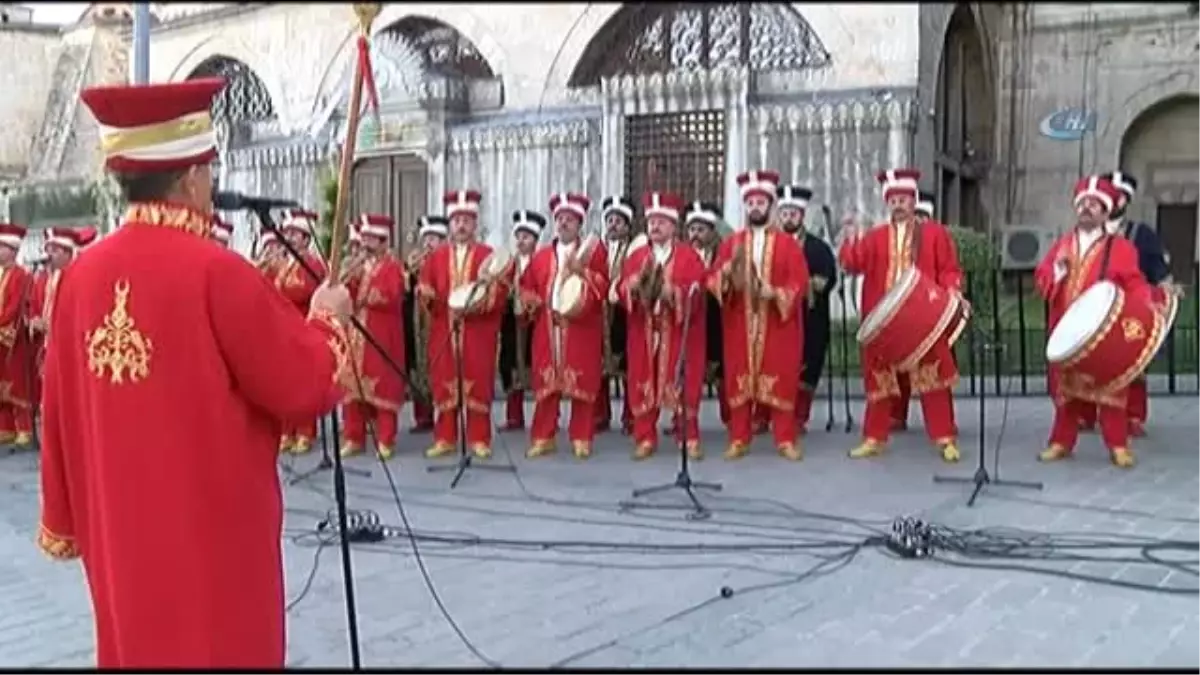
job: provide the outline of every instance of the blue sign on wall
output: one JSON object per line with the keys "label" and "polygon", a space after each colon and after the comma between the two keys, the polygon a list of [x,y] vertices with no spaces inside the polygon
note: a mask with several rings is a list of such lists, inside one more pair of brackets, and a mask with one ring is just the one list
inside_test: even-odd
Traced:
{"label": "blue sign on wall", "polygon": [[1096,122],[1096,117],[1094,113],[1080,108],[1063,108],[1043,118],[1039,125],[1039,132],[1044,136],[1053,140],[1066,141],[1080,141],[1086,133],[1095,130]]}

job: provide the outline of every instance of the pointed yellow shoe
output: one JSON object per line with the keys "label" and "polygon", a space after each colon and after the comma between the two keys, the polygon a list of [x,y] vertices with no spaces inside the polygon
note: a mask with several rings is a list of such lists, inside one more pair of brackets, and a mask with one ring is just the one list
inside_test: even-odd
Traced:
{"label": "pointed yellow shoe", "polygon": [[386,445],[378,448],[376,452],[378,458],[385,461],[389,460],[394,454],[394,450],[390,445]]}
{"label": "pointed yellow shoe", "polygon": [[553,440],[536,440],[526,452],[526,457],[531,459],[541,457],[556,452],[556,447]]}
{"label": "pointed yellow shoe", "polygon": [[15,446],[24,448],[32,445],[32,435],[28,432],[18,432],[15,436],[12,442]]}
{"label": "pointed yellow shoe", "polygon": [[574,441],[572,444],[574,456],[578,459],[588,459],[591,455],[591,446],[589,443],[581,441]]}
{"label": "pointed yellow shoe", "polygon": [[704,457],[704,453],[698,440],[691,441],[688,441],[686,445],[686,451],[689,458],[694,461],[701,461]]}
{"label": "pointed yellow shoe", "polygon": [[286,453],[290,452],[294,445],[294,442],[292,438],[287,436],[280,437],[279,448],[279,453]]}
{"label": "pointed yellow shoe", "polygon": [[360,444],[346,440],[343,444],[340,450],[341,457],[346,458],[356,456],[362,452],[362,447]]}
{"label": "pointed yellow shoe", "polygon": [[729,446],[723,454],[724,459],[730,461],[739,459],[743,457],[748,453],[749,449],[748,445],[737,442],[733,442]]}
{"label": "pointed yellow shoe", "polygon": [[1120,468],[1131,468],[1135,466],[1135,457],[1132,451],[1127,448],[1116,448],[1111,451],[1110,458],[1113,464]]}
{"label": "pointed yellow shoe", "polygon": [[426,450],[425,454],[427,458],[437,458],[445,456],[454,452],[455,448],[453,444],[437,441],[431,447]]}
{"label": "pointed yellow shoe", "polygon": [[644,460],[650,458],[655,452],[655,448],[653,444],[648,442],[638,443],[635,448],[632,457],[633,460],[638,461]]}
{"label": "pointed yellow shoe", "polygon": [[16,436],[13,432],[4,431],[6,432],[0,432],[0,444],[9,444],[13,442]]}
{"label": "pointed yellow shoe", "polygon": [[1050,462],[1059,461],[1071,457],[1073,451],[1057,444],[1051,444],[1048,448],[1041,452],[1038,457],[1039,461],[1044,462]]}
{"label": "pointed yellow shoe", "polygon": [[803,450],[798,444],[792,443],[783,443],[777,449],[778,453],[783,457],[791,461],[801,461],[804,455]]}
{"label": "pointed yellow shoe", "polygon": [[866,439],[858,446],[849,451],[848,456],[853,459],[860,459],[873,457],[882,454],[884,450],[884,444],[870,439]]}
{"label": "pointed yellow shoe", "polygon": [[492,450],[488,445],[481,443],[473,444],[471,450],[475,457],[479,459],[488,459],[492,457]]}
{"label": "pointed yellow shoe", "polygon": [[961,453],[954,442],[948,442],[942,444],[940,447],[940,452],[943,462],[948,463],[957,463],[961,458]]}
{"label": "pointed yellow shoe", "polygon": [[292,444],[290,449],[293,454],[301,455],[311,451],[313,443],[312,444],[312,439],[304,437],[297,437]]}

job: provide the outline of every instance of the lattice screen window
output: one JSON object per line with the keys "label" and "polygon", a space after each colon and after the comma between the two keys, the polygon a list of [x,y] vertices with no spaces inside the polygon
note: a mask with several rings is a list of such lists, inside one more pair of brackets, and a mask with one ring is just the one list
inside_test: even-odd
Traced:
{"label": "lattice screen window", "polygon": [[697,112],[631,116],[626,118],[625,147],[625,184],[627,192],[635,201],[639,201],[643,193],[650,190],[665,190],[677,193],[687,201],[702,200],[720,204],[723,200],[725,180],[724,174],[725,142],[725,116],[723,111],[701,111]]}
{"label": "lattice screen window", "polygon": [[810,26],[796,10],[784,3],[644,3],[628,5],[614,16],[587,48],[570,80],[570,86],[596,85],[601,79],[626,74],[684,71],[746,66],[755,71],[791,70],[823,67],[830,63],[830,55]]}
{"label": "lattice screen window", "polygon": [[271,98],[263,82],[246,64],[231,58],[217,56],[208,59],[195,69],[189,79],[205,77],[220,77],[226,79],[227,85],[214,100],[211,111],[219,135],[223,138],[233,129],[243,124],[275,120],[276,115]]}

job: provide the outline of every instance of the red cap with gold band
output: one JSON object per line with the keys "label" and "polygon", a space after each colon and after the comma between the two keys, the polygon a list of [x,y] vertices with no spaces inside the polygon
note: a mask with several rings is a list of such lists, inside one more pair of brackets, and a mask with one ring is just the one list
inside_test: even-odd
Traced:
{"label": "red cap with gold band", "polygon": [[1080,179],[1075,186],[1073,204],[1077,207],[1086,198],[1094,198],[1104,205],[1107,211],[1111,212],[1122,196],[1120,190],[1110,181],[1099,176],[1089,176]]}
{"label": "red cap with gold band", "polygon": [[876,177],[881,187],[883,199],[887,201],[892,195],[905,194],[911,196],[914,200],[918,199],[919,189],[918,185],[921,175],[920,170],[908,168],[886,170],[879,172]]}
{"label": "red cap with gold band", "polygon": [[82,245],[79,239],[80,232],[76,230],[67,228],[49,228],[46,233],[46,239],[44,244],[44,248],[48,248],[52,246],[57,246],[70,251],[74,251]]}
{"label": "red cap with gold band", "polygon": [[228,245],[232,237],[233,231],[233,225],[220,218],[214,214],[212,218],[211,236],[220,243]]}
{"label": "red cap with gold band", "polygon": [[684,208],[684,203],[681,197],[675,194],[667,192],[646,192],[643,197],[643,211],[647,219],[653,216],[661,216],[666,217],[678,223]]}
{"label": "red cap with gold band", "polygon": [[575,214],[582,220],[586,218],[587,212],[590,207],[590,199],[586,196],[581,194],[580,193],[559,193],[552,195],[549,202],[549,206],[553,217],[557,217],[558,213],[565,211]]}
{"label": "red cap with gold band", "polygon": [[0,223],[0,244],[15,249],[19,249],[27,231],[26,227],[10,223]]}
{"label": "red cap with gold band", "polygon": [[477,190],[463,190],[449,191],[444,194],[443,201],[446,217],[451,218],[457,214],[465,213],[478,216],[481,199],[481,195]]}
{"label": "red cap with gold band", "polygon": [[210,110],[211,102],[226,83],[222,78],[202,78],[177,83],[130,86],[97,87],[85,89],[80,96],[100,125],[101,144],[107,170],[120,172],[149,172],[178,170],[210,162],[217,157],[216,141]]}
{"label": "red cap with gold band", "polygon": [[390,239],[394,228],[394,222],[392,218],[386,215],[365,213],[360,216],[358,229],[360,236],[372,236],[384,239]]}
{"label": "red cap with gold band", "polygon": [[281,230],[286,231],[293,230],[311,236],[314,234],[316,224],[318,220],[318,215],[314,212],[302,209],[291,209],[286,212],[283,220],[280,226]]}

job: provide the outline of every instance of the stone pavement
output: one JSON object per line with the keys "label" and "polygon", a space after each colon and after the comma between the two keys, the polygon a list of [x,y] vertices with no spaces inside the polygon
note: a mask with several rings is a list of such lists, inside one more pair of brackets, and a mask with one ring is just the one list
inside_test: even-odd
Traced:
{"label": "stone pavement", "polygon": [[[1127,473],[1110,466],[1095,434],[1084,435],[1076,459],[1048,467],[1034,461],[1050,422],[1045,399],[1010,400],[1004,425],[1001,400],[987,405],[989,454],[1003,426],[1001,478],[1045,481],[1044,492],[992,487],[968,510],[963,486],[932,484],[933,473],[971,475],[975,462],[978,407],[960,400],[964,463],[946,468],[926,445],[920,427],[896,437],[886,457],[855,463],[843,455],[855,437],[817,429],[808,436],[806,461],[794,465],[777,458],[763,438],[749,457],[733,465],[716,458],[723,445],[713,409],[703,411],[709,459],[695,466],[695,478],[724,482],[720,496],[701,496],[716,512],[709,522],[689,522],[673,511],[618,513],[616,505],[633,487],[672,480],[678,457],[668,449],[644,464],[628,461],[628,441],[616,433],[605,434],[587,464],[565,455],[531,462],[523,458],[524,438],[507,434],[497,438],[495,464],[515,456],[520,476],[472,470],[453,493],[446,489],[450,474],[427,474],[419,454],[428,438],[408,435],[391,468],[433,584],[458,627],[486,657],[505,666],[922,667],[945,666],[1200,667],[1200,625],[1196,595],[1164,595],[1018,571],[964,569],[926,560],[898,560],[867,548],[841,569],[800,581],[796,578],[833,551],[802,550],[803,542],[858,541],[899,515],[918,514],[932,522],[959,527],[1009,527],[1099,537],[1163,537],[1195,541],[1200,527],[1196,399],[1154,399],[1150,435],[1138,443],[1140,465]],[[86,666],[92,659],[90,607],[78,565],[49,563],[31,545],[38,500],[33,456],[0,458],[0,551],[0,664],[8,666]],[[364,666],[476,666],[480,663],[454,634],[432,600],[405,539],[356,546],[354,562]],[[311,535],[285,543],[289,598],[299,597],[316,558],[319,562],[310,587],[289,615],[289,662],[295,666],[340,666],[348,663],[340,563],[334,546],[313,546]],[[1145,564],[1084,562],[1038,563],[1047,568],[1158,586],[1197,587],[1194,575]],[[401,522],[380,465],[360,457],[349,463],[374,475],[348,478],[351,509],[376,511],[389,526]],[[309,532],[332,504],[327,473],[288,489],[288,533]],[[469,538],[578,542],[569,550],[462,542]],[[632,542],[678,547],[650,552],[628,550]],[[596,547],[596,542],[625,542],[626,551]],[[815,426],[824,427],[825,408],[819,404]],[[699,543],[711,547],[703,552],[678,550]],[[722,585],[735,589],[732,598],[719,598]],[[302,457],[294,464],[307,469],[316,459]]]}

